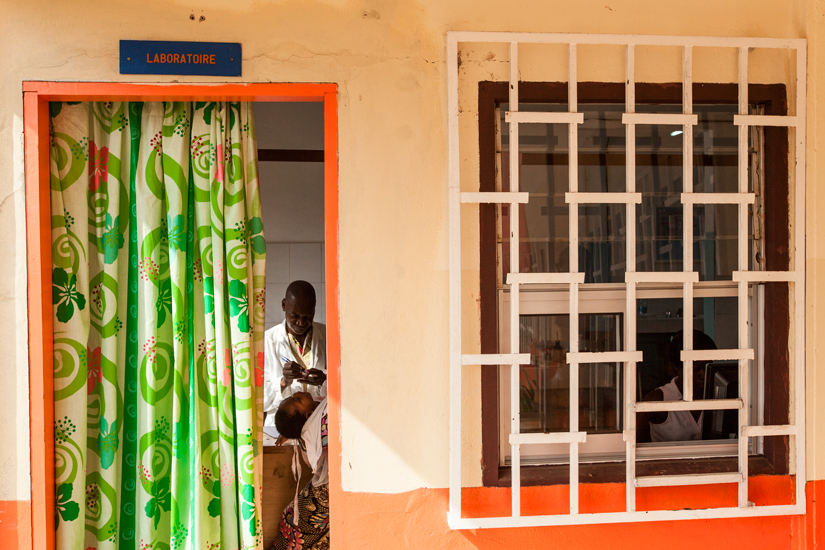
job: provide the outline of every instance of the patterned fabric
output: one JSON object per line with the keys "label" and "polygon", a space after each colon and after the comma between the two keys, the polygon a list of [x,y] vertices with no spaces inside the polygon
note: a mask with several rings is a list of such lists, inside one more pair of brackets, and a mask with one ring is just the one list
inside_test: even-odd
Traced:
{"label": "patterned fabric", "polygon": [[328,444],[328,415],[324,414],[321,420],[321,430],[322,446],[327,448]]}
{"label": "patterned fabric", "polygon": [[56,521],[56,548],[63,550],[105,549],[132,550],[231,550],[261,545],[260,509],[261,489],[259,433],[262,419],[259,388],[263,382],[263,350],[265,251],[257,173],[257,149],[250,103],[51,103],[51,185],[53,262]]}
{"label": "patterned fabric", "polygon": [[282,515],[273,550],[326,550],[330,549],[329,528],[329,506],[328,483],[315,487],[310,482],[299,494],[296,500],[299,507],[299,525],[297,529],[294,523],[294,512],[295,500],[287,506]]}

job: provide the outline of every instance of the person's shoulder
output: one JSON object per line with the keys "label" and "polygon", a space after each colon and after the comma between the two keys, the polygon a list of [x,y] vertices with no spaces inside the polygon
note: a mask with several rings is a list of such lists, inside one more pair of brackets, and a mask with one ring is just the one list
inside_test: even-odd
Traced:
{"label": "person's shoulder", "polygon": [[279,340],[285,338],[286,333],[283,322],[276,325],[265,331],[265,340],[269,341],[272,340]]}
{"label": "person's shoulder", "polygon": [[323,417],[327,415],[327,409],[328,411],[327,402],[327,398],[325,395],[319,402],[319,403],[315,410],[311,416],[319,416]]}
{"label": "person's shoulder", "polygon": [[285,332],[282,322],[265,331],[265,336],[270,337],[268,336],[273,336]]}
{"label": "person's shoulder", "polygon": [[313,330],[315,331],[317,330],[320,335],[324,336],[326,331],[326,327],[324,323],[314,322],[313,323]]}
{"label": "person's shoulder", "polygon": [[656,388],[645,395],[642,399],[642,401],[664,401],[664,391],[660,388]]}

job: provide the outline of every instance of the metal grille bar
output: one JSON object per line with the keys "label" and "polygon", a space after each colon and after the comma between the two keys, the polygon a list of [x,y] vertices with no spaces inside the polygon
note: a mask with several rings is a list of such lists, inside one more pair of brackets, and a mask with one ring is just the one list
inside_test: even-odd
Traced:
{"label": "metal grille bar", "polygon": [[682,360],[703,361],[716,361],[739,360],[754,360],[754,349],[734,349],[730,350],[722,349],[716,349],[714,350],[695,350],[691,351],[683,350],[680,354]]}
{"label": "metal grille bar", "polygon": [[[519,142],[518,121],[513,121],[509,127],[510,159],[510,190],[518,192],[520,187],[519,168]],[[521,495],[520,490],[520,445],[511,443],[511,458],[512,470],[511,479],[512,517],[520,516]],[[510,204],[510,273],[519,273],[519,220],[520,212],[516,204]],[[510,42],[510,80],[509,103],[512,112],[519,111],[518,43]],[[519,285],[514,283],[511,287],[510,321],[511,333],[510,332],[511,353],[519,353]],[[511,398],[511,434],[516,435],[520,434],[520,400]],[[514,363],[510,365],[511,396],[518,396],[520,387],[520,363]]]}
{"label": "metal grille bar", "polygon": [[736,282],[797,282],[797,274],[794,272],[787,272],[765,271],[758,272],[738,271],[733,271],[733,281]]}
{"label": "metal grille bar", "polygon": [[[569,361],[569,429],[572,434],[579,434],[579,371],[578,364]],[[570,515],[579,514],[579,452],[578,442],[571,441],[569,445],[570,465],[569,497]],[[571,282],[569,286],[569,317],[570,353],[574,354],[579,351],[579,336],[578,332],[579,318],[579,282]],[[572,123],[568,125],[569,135],[568,140],[569,158],[569,194],[578,193],[578,124]],[[578,204],[569,203],[569,272],[579,273],[578,244],[579,237],[578,222]],[[576,113],[578,109],[577,92],[577,44],[571,41],[569,48],[568,106],[570,113]],[[580,119],[583,123],[583,114]]]}
{"label": "metal grille bar", "polygon": [[682,193],[681,198],[683,204],[753,204],[755,201],[755,193]]}
{"label": "metal grille bar", "polygon": [[626,274],[626,283],[677,283],[698,282],[698,273],[694,272],[632,272],[628,271]]}
{"label": "metal grille bar", "polygon": [[509,441],[513,444],[536,444],[559,443],[565,443],[569,444],[578,443],[584,443],[586,439],[586,432],[576,432],[574,433],[539,433],[517,434],[510,434]]}
{"label": "metal grille bar", "polygon": [[722,484],[723,483],[738,483],[742,482],[742,475],[739,473],[723,473],[719,474],[704,474],[684,475],[662,476],[644,476],[635,478],[635,487],[655,487],[685,485]]}
{"label": "metal grille bar", "polygon": [[[742,194],[748,193],[748,174],[749,164],[748,141],[748,127],[741,124],[738,128],[738,157],[739,161],[738,180],[738,192]],[[737,329],[740,349],[748,348],[748,282],[738,281],[738,318]],[[739,471],[742,476],[738,489],[738,503],[740,508],[748,507],[748,438],[738,437],[738,459]],[[749,395],[750,391],[748,373],[749,365],[748,360],[739,358],[739,397],[744,402],[739,412],[739,434],[744,433],[744,429],[748,424]],[[748,271],[747,203],[739,203],[738,216],[739,227],[738,234],[738,271]],[[739,115],[748,115],[748,47],[739,47],[739,82],[738,86],[739,102]]]}
{"label": "metal grille bar", "polygon": [[[795,462],[796,495],[804,495],[804,255],[805,81],[806,41],[790,39],[460,32],[449,32],[447,38],[449,123],[450,307],[451,406],[449,522],[452,528],[508,527],[703,518],[743,517],[805,513],[804,497],[792,505],[751,507],[748,501],[748,438],[781,435],[795,435]],[[738,350],[694,350],[692,336],[694,285],[700,281],[693,269],[693,246],[684,245],[682,272],[636,272],[636,224],[627,223],[624,334],[624,351],[592,353],[579,351],[579,291],[585,276],[578,271],[579,207],[584,204],[626,204],[626,220],[633,220],[642,195],[636,191],[635,128],[637,124],[680,125],[683,129],[683,242],[693,243],[693,204],[733,204],[738,210],[737,270],[733,274],[738,300]],[[504,117],[510,126],[510,191],[498,193],[460,192],[457,51],[459,42],[502,42],[510,45],[509,110]],[[461,365],[508,365],[510,370],[510,435],[512,474],[512,508],[510,517],[469,519],[461,517]],[[510,354],[461,354],[461,318],[460,207],[461,203],[509,203],[510,289]],[[569,219],[569,273],[519,273],[519,205],[529,202],[529,193],[519,191],[519,123],[568,124],[569,179],[566,197]],[[570,366],[569,433],[520,433],[520,365],[529,363],[531,355],[519,352],[520,286],[535,284],[567,285],[569,293],[570,348],[566,358]],[[578,125],[584,122],[577,103],[577,44],[623,45],[626,49],[626,105],[622,120],[626,128],[626,193],[581,193],[578,188]],[[580,513],[578,496],[579,446],[588,436],[578,428],[578,365],[595,362],[620,362],[624,364],[626,483],[626,512],[614,513]],[[636,412],[687,410],[739,410],[738,472],[682,476],[636,476]],[[754,202],[756,195],[748,190],[748,128],[752,126],[785,126],[793,133],[795,159],[793,269],[788,272],[750,272],[747,239],[748,206]],[[736,193],[693,193],[693,127],[699,118],[693,112],[693,47],[737,47],[739,56],[738,140],[738,188]],[[749,369],[755,353],[748,339],[748,284],[783,280],[793,284],[794,314],[794,404],[791,424],[783,426],[749,426]],[[636,291],[640,282],[682,285],[684,336],[683,400],[664,402],[636,402],[636,365],[643,357],[636,347]],[[520,446],[549,443],[569,444],[570,470],[570,507],[568,515],[521,517]],[[518,43],[568,44],[568,113],[524,112],[519,107]],[[792,49],[796,51],[796,116],[765,116],[748,114],[748,48]],[[683,47],[683,113],[636,113],[635,50],[635,45]],[[636,487],[738,483],[738,508],[636,512]],[[693,361],[738,360],[740,399],[695,400],[692,391]]]}
{"label": "metal grille bar", "polygon": [[743,409],[743,402],[741,399],[716,399],[718,400],[678,401],[659,401],[637,402],[633,403],[632,410],[636,412],[654,412],[677,411],[710,410],[722,410]]}
{"label": "metal grille bar", "polygon": [[797,428],[793,425],[776,425],[774,426],[748,426],[744,427],[744,437],[772,436],[797,435]]}
{"label": "metal grille bar", "polygon": [[733,124],[737,126],[767,126],[790,127],[797,127],[797,117],[793,116],[779,116],[757,115],[741,115],[734,115],[734,120]]}
{"label": "metal grille bar", "polygon": [[576,353],[572,352],[567,353],[567,359],[568,363],[614,363],[612,362],[642,361],[642,352],[638,351],[631,352],[617,351],[615,352],[580,352]]}
{"label": "metal grille bar", "polygon": [[507,284],[511,285],[520,284],[569,284],[573,283],[584,284],[584,273],[507,273]]}
{"label": "metal grille bar", "polygon": [[[626,263],[626,301],[625,330],[625,348],[631,352],[636,351],[636,292],[638,280],[636,270],[636,224],[627,222]],[[628,361],[625,365],[625,427],[624,436],[626,459],[626,480],[634,479],[636,474],[636,415],[631,412],[636,401],[636,361]],[[626,124],[626,192],[631,193],[636,191],[636,128],[634,124]],[[625,86],[626,114],[635,114],[635,46],[629,43],[626,48]],[[631,514],[636,511],[635,484],[626,483],[626,511]],[[626,206],[626,220],[635,220],[637,215],[637,207],[629,202]]]}
{"label": "metal grille bar", "polygon": [[505,121],[509,123],[534,123],[551,124],[555,123],[564,124],[583,124],[583,113],[569,112],[527,112],[509,111],[505,113]]}
{"label": "metal grille bar", "polygon": [[622,123],[627,124],[665,125],[675,125],[692,127],[698,123],[698,115],[687,113],[682,114],[668,113],[624,113],[622,116]]}

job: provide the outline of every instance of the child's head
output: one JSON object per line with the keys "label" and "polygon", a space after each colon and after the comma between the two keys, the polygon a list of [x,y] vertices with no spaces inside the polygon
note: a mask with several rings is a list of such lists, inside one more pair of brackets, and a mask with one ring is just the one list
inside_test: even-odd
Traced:
{"label": "child's head", "polygon": [[276,428],[281,436],[288,439],[300,439],[302,429],[307,420],[318,405],[318,402],[314,401],[311,395],[306,392],[297,392],[281,402],[275,415],[275,422]]}

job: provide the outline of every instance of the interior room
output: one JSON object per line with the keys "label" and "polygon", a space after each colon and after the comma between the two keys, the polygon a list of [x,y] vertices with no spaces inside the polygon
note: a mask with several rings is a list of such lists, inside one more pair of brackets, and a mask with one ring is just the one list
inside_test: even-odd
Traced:
{"label": "interior room", "polygon": [[[254,105],[258,150],[259,179],[266,244],[266,288],[265,329],[269,330],[284,322],[282,303],[289,282],[301,280],[311,283],[316,293],[315,323],[325,323],[324,242],[324,174],[323,151],[324,143],[323,104],[308,102],[259,102]],[[291,467],[293,452],[292,445],[276,446],[272,428],[266,428],[264,434],[263,487],[263,539],[265,548],[272,548],[281,515],[287,505],[295,497],[296,483]],[[303,463],[300,487],[305,486],[312,476],[312,469]]]}

